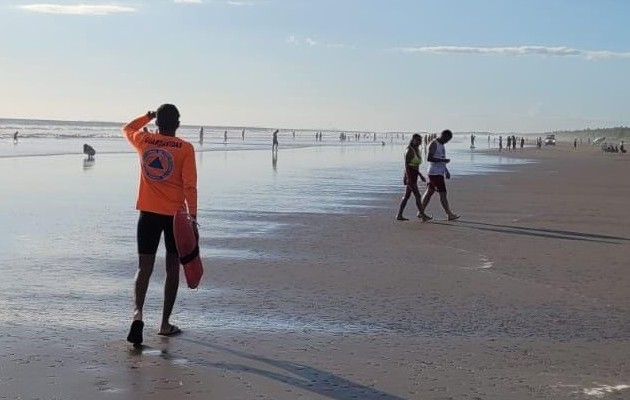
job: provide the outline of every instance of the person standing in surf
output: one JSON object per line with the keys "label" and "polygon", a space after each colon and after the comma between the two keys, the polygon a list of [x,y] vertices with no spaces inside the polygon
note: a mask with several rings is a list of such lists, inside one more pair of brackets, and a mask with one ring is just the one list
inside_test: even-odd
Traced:
{"label": "person standing in surf", "polygon": [[405,169],[403,181],[406,186],[405,192],[401,200],[396,218],[398,221],[407,221],[408,219],[403,216],[403,213],[407,203],[412,193],[414,194],[415,199],[418,210],[417,216],[422,219],[423,222],[433,219],[424,212],[425,209],[422,204],[421,197],[418,187],[418,178],[425,182],[425,178],[420,172],[419,168],[421,161],[419,147],[422,142],[422,137],[418,134],[414,134],[411,139],[405,153]]}
{"label": "person standing in surf", "polygon": [[276,129],[273,133],[272,138],[272,151],[277,151],[278,149],[278,133],[280,131]]}
{"label": "person standing in surf", "polygon": [[[164,232],[166,274],[163,309],[159,335],[170,336],[181,332],[178,327],[170,323],[170,318],[176,298],[179,284],[179,260],[173,232],[173,216],[186,204],[192,217],[196,220],[197,210],[197,173],[194,149],[192,144],[175,136],[180,124],[180,113],[173,104],[162,104],[156,112],[150,111],[136,118],[122,127],[123,134],[136,150],[140,160],[140,180],[136,208],[140,211],[137,226],[137,246],[139,257],[139,266],[135,276],[133,321],[127,340],[135,345],[140,345],[143,340],[143,307],[161,236]],[[156,117],[157,133],[147,133],[142,129]]]}
{"label": "person standing in surf", "polygon": [[422,199],[422,203],[423,209],[426,209],[431,198],[435,191],[439,193],[441,204],[447,215],[450,222],[461,217],[451,211],[447,197],[447,192],[445,182],[445,178],[450,180],[450,173],[446,165],[451,161],[446,157],[444,145],[451,140],[453,135],[450,130],[444,130],[437,139],[433,140],[429,146],[427,158],[429,162],[429,167],[427,172],[428,178],[427,187]]}

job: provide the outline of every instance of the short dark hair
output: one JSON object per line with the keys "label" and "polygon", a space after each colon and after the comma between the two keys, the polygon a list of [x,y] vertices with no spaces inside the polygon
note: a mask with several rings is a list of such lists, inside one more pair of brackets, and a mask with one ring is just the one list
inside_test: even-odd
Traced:
{"label": "short dark hair", "polygon": [[179,122],[180,114],[178,110],[175,105],[171,104],[163,104],[157,109],[156,114],[156,124],[159,128],[161,132],[172,133],[176,131],[179,126]]}
{"label": "short dark hair", "polygon": [[441,137],[442,137],[449,140],[452,139],[453,135],[452,131],[447,129],[441,132]]}
{"label": "short dark hair", "polygon": [[420,139],[418,140],[422,141],[422,136],[420,134],[414,133],[416,134],[413,134],[409,142],[409,146],[412,146],[412,142],[416,139]]}

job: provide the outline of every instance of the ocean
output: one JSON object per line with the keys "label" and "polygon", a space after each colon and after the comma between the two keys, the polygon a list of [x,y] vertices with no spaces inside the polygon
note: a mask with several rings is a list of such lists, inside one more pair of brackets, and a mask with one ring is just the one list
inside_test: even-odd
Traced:
{"label": "ocean", "polygon": [[[1,219],[3,238],[0,242],[0,285],[4,306],[0,308],[0,323],[9,325],[26,320],[38,325],[87,326],[114,331],[126,325],[131,312],[132,281],[136,266],[135,232],[137,217],[135,206],[138,176],[138,157],[120,133],[121,123],[47,121],[0,119]],[[201,253],[209,264],[214,259],[254,259],[271,255],[255,253],[242,246],[216,245],[219,238],[224,245],[231,238],[258,237],[262,235],[289,235],[294,227],[278,221],[277,215],[289,213],[330,214],[360,213],[375,207],[394,216],[397,204],[383,204],[383,195],[402,192],[403,152],[411,134],[382,133],[362,135],[359,140],[339,141],[339,131],[323,131],[323,141],[315,141],[315,130],[283,131],[279,135],[279,150],[276,157],[270,152],[272,129],[204,126],[204,144],[199,144],[199,127],[185,126],[178,131],[178,136],[193,142],[197,151]],[[204,319],[200,305],[219,295],[226,288],[214,287],[211,279],[192,295],[183,289],[179,300],[187,304],[187,312],[177,320],[217,329],[303,329],[265,315],[255,320],[238,317],[239,310],[224,308],[210,320]],[[454,181],[468,175],[504,172],[507,165],[529,162],[479,152],[493,144],[483,138],[478,139],[478,150],[470,150],[469,135],[461,134],[446,146]],[[159,304],[162,287],[153,278],[148,297]],[[82,152],[85,142],[96,149],[95,160],[88,160]],[[157,258],[156,271],[161,271],[162,259]],[[17,143],[12,139],[15,131],[19,132]],[[90,310],[87,320],[83,310]],[[410,202],[407,212],[413,212]],[[229,138],[224,142],[225,130]]]}

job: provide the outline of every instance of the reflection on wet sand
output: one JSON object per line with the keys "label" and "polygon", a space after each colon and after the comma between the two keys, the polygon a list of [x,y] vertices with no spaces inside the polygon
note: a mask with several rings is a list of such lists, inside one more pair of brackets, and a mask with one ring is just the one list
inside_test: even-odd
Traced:
{"label": "reflection on wet sand", "polygon": [[95,164],[95,160],[93,157],[89,156],[82,160],[83,168],[84,170],[88,170],[93,168]]}
{"label": "reflection on wet sand", "polygon": [[277,151],[272,151],[272,167],[275,172],[277,169],[277,164],[278,156]]}

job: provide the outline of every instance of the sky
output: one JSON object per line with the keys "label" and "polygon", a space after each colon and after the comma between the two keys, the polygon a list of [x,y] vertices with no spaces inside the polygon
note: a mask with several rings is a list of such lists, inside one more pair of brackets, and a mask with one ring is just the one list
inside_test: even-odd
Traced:
{"label": "sky", "polygon": [[51,1],[0,0],[0,118],[21,118],[123,122],[167,102],[178,105],[185,125],[245,126],[380,131],[419,131],[540,132],[630,125],[630,0],[179,0]]}

